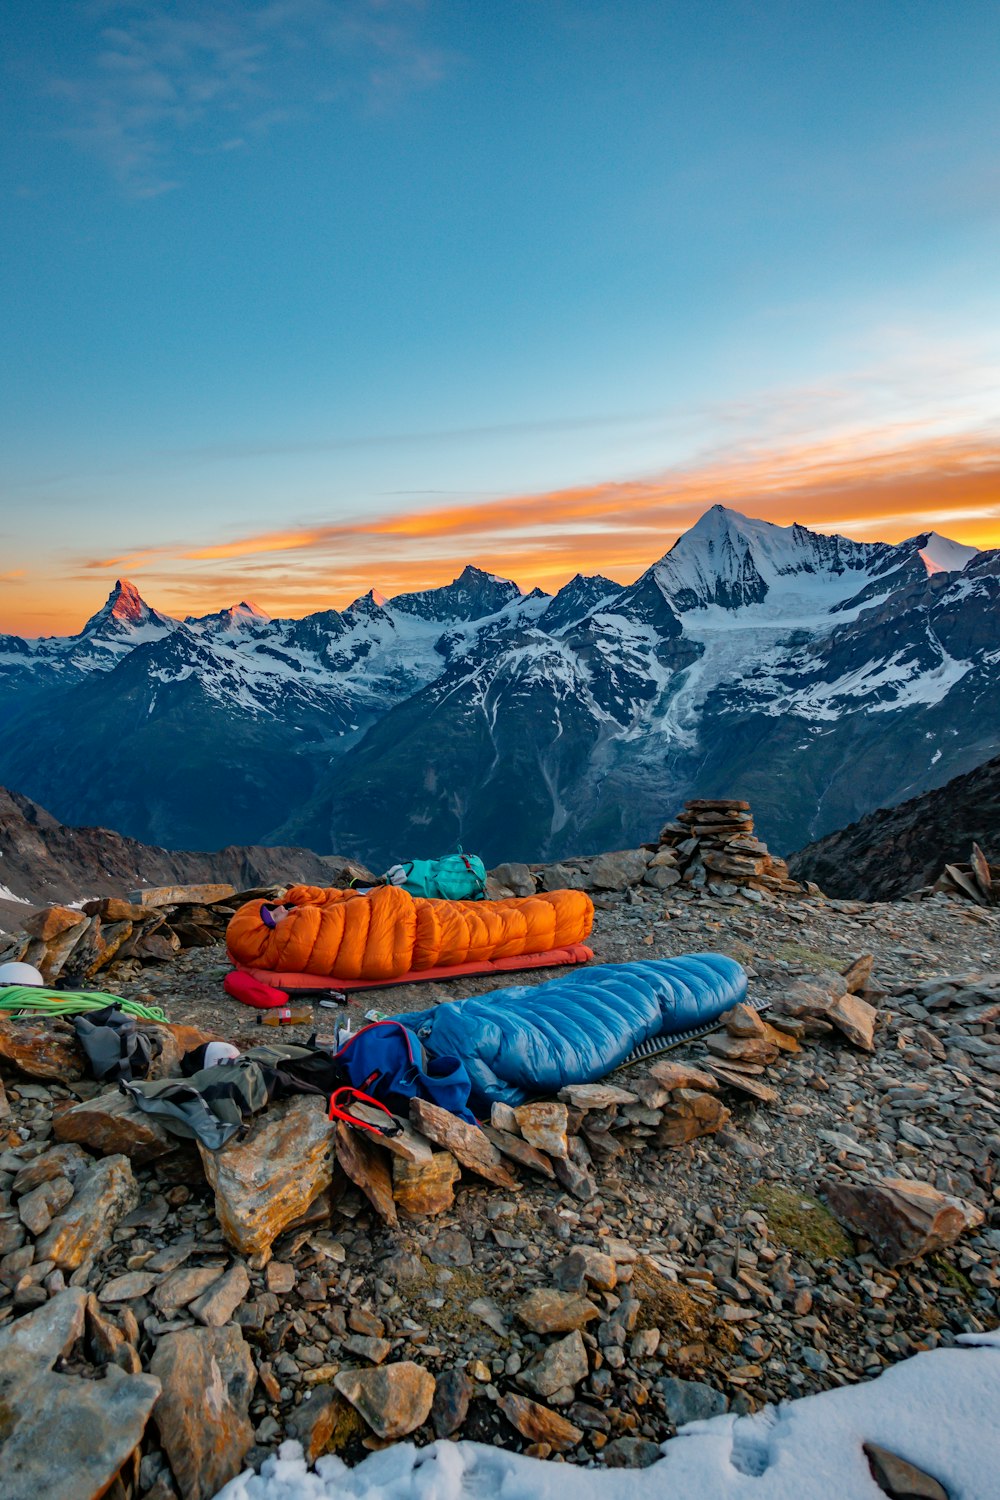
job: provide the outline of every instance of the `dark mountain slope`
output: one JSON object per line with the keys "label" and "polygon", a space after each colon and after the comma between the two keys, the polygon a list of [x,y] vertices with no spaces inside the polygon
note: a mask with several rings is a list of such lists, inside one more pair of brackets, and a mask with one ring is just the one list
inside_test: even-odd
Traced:
{"label": "dark mountain slope", "polygon": [[329,866],[307,849],[235,846],[211,852],[172,851],[140,843],[105,828],[66,827],[31,800],[0,787],[0,904],[11,898],[34,905],[123,892],[143,884],[226,882],[244,890],[255,885],[295,881],[325,884],[332,878]]}
{"label": "dark mountain slope", "polygon": [[890,900],[934,881],[946,862],[967,862],[972,842],[978,843],[992,863],[1000,863],[1000,756],[938,788],[891,808],[881,808],[845,828],[803,848],[788,860],[794,878],[814,881],[830,896],[871,900]]}

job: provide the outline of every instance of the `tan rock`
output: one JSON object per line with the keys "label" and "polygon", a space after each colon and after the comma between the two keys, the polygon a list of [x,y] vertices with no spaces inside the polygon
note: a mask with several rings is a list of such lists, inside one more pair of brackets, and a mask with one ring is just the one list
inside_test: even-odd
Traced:
{"label": "tan rock", "polygon": [[762,1030],[759,1034],[737,1036],[726,1031],[708,1036],[705,1041],[708,1049],[713,1055],[725,1060],[751,1062],[766,1065],[774,1061],[779,1051],[776,1045],[767,1039]]}
{"label": "tan rock", "polygon": [[247,1415],[257,1375],[249,1349],[238,1326],[188,1329],[161,1336],[150,1363],[150,1371],[162,1384],[162,1393],[153,1411],[161,1442],[183,1500],[208,1500],[241,1471],[245,1456],[253,1442],[253,1429]]}
{"label": "tan rock", "polygon": [[40,1236],[52,1220],[69,1202],[73,1195],[73,1187],[67,1178],[59,1176],[45,1181],[31,1191],[22,1195],[17,1203],[18,1217],[33,1236]]}
{"label": "tan rock", "polygon": [[227,884],[179,885],[135,890],[128,893],[127,899],[134,907],[151,908],[188,903],[207,905],[226,900],[236,894],[235,888]]}
{"label": "tan rock", "polygon": [[378,1437],[391,1441],[407,1436],[423,1424],[429,1415],[435,1392],[435,1380],[430,1372],[411,1360],[368,1369],[341,1370],[334,1378],[334,1387],[354,1408]]}
{"label": "tan rock", "polygon": [[465,1167],[499,1187],[514,1188],[517,1182],[503,1165],[500,1151],[477,1126],[472,1126],[448,1111],[428,1101],[414,1097],[409,1105],[411,1118],[425,1136],[452,1154]]}
{"label": "tan rock", "polygon": [[574,1330],[564,1337],[549,1344],[521,1373],[520,1382],[544,1399],[552,1397],[557,1392],[568,1387],[574,1387],[587,1377],[589,1369],[586,1348],[580,1330]]}
{"label": "tan rock", "polygon": [[714,1090],[718,1087],[715,1079],[703,1069],[687,1062],[665,1059],[653,1063],[649,1069],[649,1076],[670,1092],[677,1089]]}
{"label": "tan rock", "polygon": [[680,1088],[674,1092],[669,1103],[664,1109],[664,1116],[656,1137],[657,1145],[672,1147],[681,1145],[698,1137],[718,1131],[730,1119],[730,1112],[717,1097],[709,1093]]}
{"label": "tan rock", "polygon": [[765,1024],[757,1010],[748,1004],[742,1003],[733,1007],[719,1018],[728,1033],[736,1037],[749,1038],[765,1036]]}
{"label": "tan rock", "polygon": [[577,1446],[582,1440],[584,1435],[582,1430],[554,1411],[525,1397],[510,1392],[499,1398],[498,1408],[517,1431],[530,1442],[547,1444],[553,1452],[565,1452]]}
{"label": "tan rock", "polygon": [[550,1179],[554,1179],[555,1175],[551,1160],[542,1152],[530,1145],[520,1136],[493,1126],[485,1126],[484,1131],[487,1137],[502,1155]]}
{"label": "tan rock", "polygon": [[842,977],[848,993],[859,994],[867,988],[873,971],[875,960],[873,954],[869,953],[860,956],[856,959],[842,971]]}
{"label": "tan rock", "polygon": [[853,994],[845,994],[831,1003],[824,1016],[856,1046],[869,1052],[874,1050],[874,1029],[878,1012],[868,1002]]}
{"label": "tan rock", "polygon": [[628,1090],[610,1085],[596,1083],[571,1085],[559,1090],[558,1099],[570,1105],[575,1109],[586,1112],[606,1110],[613,1107],[630,1105],[638,1103],[638,1096]]}
{"label": "tan rock", "polygon": [[499,1102],[494,1102],[491,1106],[491,1115],[490,1122],[493,1127],[510,1133],[516,1133],[518,1129],[516,1116],[514,1110],[509,1105]]}
{"label": "tan rock", "polygon": [[330,1186],[335,1171],[334,1134],[326,1115],[325,1100],[318,1096],[298,1096],[286,1102],[275,1104],[254,1124],[245,1140],[231,1142],[216,1153],[198,1144],[206,1176],[215,1194],[215,1212],[228,1242],[244,1256],[268,1251],[274,1239]]}
{"label": "tan rock", "polygon": [[579,1294],[561,1291],[553,1288],[536,1288],[525,1296],[514,1308],[514,1316],[531,1331],[542,1334],[570,1332],[581,1328],[600,1315],[599,1309],[587,1298]]}
{"label": "tan rock", "polygon": [[551,1157],[566,1158],[568,1154],[567,1126],[568,1122],[568,1112],[566,1104],[555,1101],[534,1101],[515,1108],[514,1112],[520,1134],[534,1147],[545,1152]]}
{"label": "tan rock", "polygon": [[11,1186],[15,1195],[29,1192],[44,1182],[59,1176],[66,1177],[73,1183],[92,1166],[92,1160],[76,1145],[56,1145],[36,1158],[18,1171]]}
{"label": "tan rock", "polygon": [[101,1253],[110,1242],[120,1219],[138,1204],[139,1193],[128,1158],[119,1155],[106,1157],[81,1178],[71,1201],[65,1210],[50,1226],[36,1245],[36,1260],[51,1260],[63,1271],[74,1269]]}
{"label": "tan rock", "polygon": [[616,1263],[612,1256],[593,1246],[581,1245],[575,1247],[575,1251],[582,1257],[584,1278],[589,1284],[602,1291],[610,1291],[615,1288],[618,1279]]}
{"label": "tan rock", "polygon": [[863,1448],[873,1478],[881,1490],[893,1500],[949,1500],[948,1491],[933,1477],[893,1452],[873,1443],[865,1442]]}
{"label": "tan rock", "polygon": [[[339,1121],[335,1129],[335,1149],[337,1161],[346,1175],[362,1192],[383,1221],[394,1226],[399,1222],[394,1199],[389,1157],[366,1131],[357,1129]],[[404,1160],[396,1156],[395,1161]]]}
{"label": "tan rock", "polygon": [[17,1020],[1,1017],[0,1022],[0,1059],[10,1064],[18,1072],[33,1079],[71,1082],[83,1077],[83,1055],[77,1045],[72,1027],[60,1020]]}
{"label": "tan rock", "polygon": [[393,1193],[398,1210],[412,1217],[432,1216],[448,1210],[454,1202],[454,1185],[461,1175],[459,1165],[449,1151],[435,1152],[429,1162],[410,1163],[398,1157],[393,1159],[392,1170]]}
{"label": "tan rock", "polygon": [[245,1299],[250,1289],[250,1280],[246,1267],[240,1263],[236,1263],[201,1295],[188,1305],[188,1311],[206,1326],[221,1327],[229,1322],[236,1310]]}
{"label": "tan rock", "polygon": [[72,974],[77,955],[87,945],[95,924],[92,919],[86,920],[66,930],[42,945],[43,952],[36,957],[33,953],[28,961],[35,962],[46,984],[52,985],[59,979]]}
{"label": "tan rock", "polygon": [[308,1397],[292,1410],[287,1419],[287,1434],[301,1442],[307,1462],[312,1463],[324,1453],[338,1450],[349,1442],[364,1437],[367,1429],[359,1414],[332,1386],[322,1385],[314,1389]]}
{"label": "tan rock", "polygon": [[178,1138],[169,1134],[152,1116],[141,1112],[129,1097],[116,1089],[76,1104],[53,1118],[53,1132],[56,1140],[83,1144],[104,1155],[122,1154],[139,1164],[145,1164],[178,1149]]}
{"label": "tan rock", "polygon": [[219,1266],[190,1267],[185,1265],[170,1273],[157,1285],[152,1298],[154,1304],[162,1313],[167,1314],[184,1307],[204,1294],[222,1278]]}
{"label": "tan rock", "polygon": [[57,1294],[39,1308],[22,1315],[0,1332],[0,1492],[6,1500],[87,1500],[107,1493],[123,1465],[140,1443],[150,1411],[160,1392],[159,1380],[147,1375],[127,1376],[111,1363],[100,1382],[52,1370],[58,1359],[67,1354],[83,1333],[86,1293],[72,1287]]}
{"label": "tan rock", "polygon": [[831,1210],[846,1228],[871,1241],[884,1265],[893,1267],[954,1243],[964,1231],[983,1223],[984,1213],[963,1200],[945,1195],[928,1183],[902,1178],[889,1178],[876,1183],[858,1184],[837,1181],[825,1184],[825,1193]]}
{"label": "tan rock", "polygon": [[146,1296],[156,1283],[157,1279],[155,1273],[134,1270],[115,1277],[104,1284],[99,1294],[100,1304],[110,1304],[134,1300]]}
{"label": "tan rock", "polygon": [[710,1064],[719,1081],[732,1087],[764,1103],[776,1103],[779,1097],[778,1091],[750,1074],[725,1065],[721,1061]]}
{"label": "tan rock", "polygon": [[87,917],[81,910],[58,905],[53,905],[29,915],[22,923],[22,929],[32,937],[47,944],[67,931],[79,927],[87,922]]}
{"label": "tan rock", "polygon": [[[431,1142],[411,1125],[409,1121],[397,1116],[395,1120],[398,1133],[391,1135],[379,1135],[377,1144],[391,1154],[412,1162],[429,1161],[433,1153]],[[360,1120],[380,1126],[386,1123],[386,1116],[377,1108],[354,1103],[351,1108],[351,1113]]]}

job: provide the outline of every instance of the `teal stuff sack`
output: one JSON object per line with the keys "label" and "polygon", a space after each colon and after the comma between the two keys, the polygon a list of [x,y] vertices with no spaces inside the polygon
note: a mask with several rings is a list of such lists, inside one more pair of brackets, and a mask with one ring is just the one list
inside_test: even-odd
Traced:
{"label": "teal stuff sack", "polygon": [[486,892],[486,870],[481,858],[460,852],[435,860],[416,860],[394,866],[388,871],[385,877],[388,883],[398,885],[416,897],[457,901],[484,899]]}

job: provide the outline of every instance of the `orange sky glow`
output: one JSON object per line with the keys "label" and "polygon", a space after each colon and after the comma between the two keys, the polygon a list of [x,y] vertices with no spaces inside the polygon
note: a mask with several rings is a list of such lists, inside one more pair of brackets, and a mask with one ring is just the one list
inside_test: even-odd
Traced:
{"label": "orange sky glow", "polygon": [[342,607],[372,586],[386,595],[448,583],[467,561],[515,580],[526,590],[538,586],[552,593],[576,572],[600,572],[621,583],[632,581],[711,505],[717,502],[782,525],[794,522],[867,540],[897,540],[931,528],[981,548],[1000,547],[1000,441],[993,435],[921,439],[908,430],[857,437],[848,444],[828,441],[706,462],[644,479],[619,481],[323,524],[314,521],[277,530],[221,538],[201,544],[142,544],[141,538],[116,553],[71,559],[44,578],[31,569],[0,574],[0,629],[29,635],[74,632],[99,605],[117,576],[130,576],[151,604],[172,615],[203,614],[246,597],[273,615],[298,616],[321,608]]}

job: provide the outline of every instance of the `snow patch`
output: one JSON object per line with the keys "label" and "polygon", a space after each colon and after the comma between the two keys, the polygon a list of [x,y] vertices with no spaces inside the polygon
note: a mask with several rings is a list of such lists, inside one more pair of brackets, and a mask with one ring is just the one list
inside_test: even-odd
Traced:
{"label": "snow patch", "polygon": [[6,886],[0,884],[0,900],[3,900],[20,904],[32,905],[31,901],[15,894]]}
{"label": "snow patch", "polygon": [[867,1441],[892,1451],[939,1480],[950,1495],[968,1500],[991,1500],[1000,1468],[1000,1333],[962,1336],[963,1347],[923,1352],[891,1368],[874,1381],[826,1391],[745,1417],[728,1415],[689,1424],[663,1446],[661,1459],[647,1470],[594,1470],[537,1460],[471,1442],[437,1442],[423,1448],[401,1443],[374,1455],[352,1470],[334,1456],[322,1457],[310,1472],[297,1442],[284,1442],[276,1456],[265,1460],[259,1476],[249,1472],[228,1483],[216,1500],[487,1500],[682,1500],[871,1500],[878,1492],[861,1445]]}

